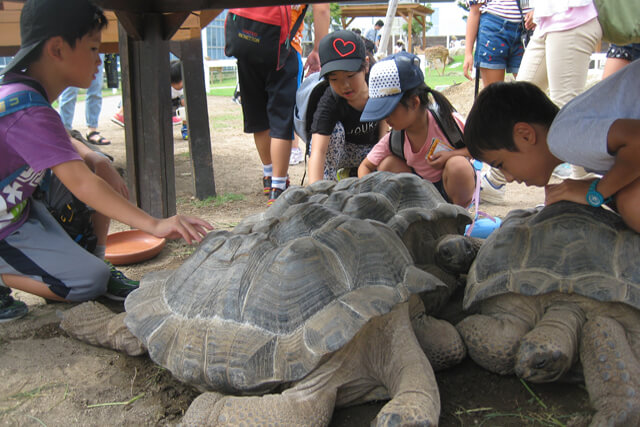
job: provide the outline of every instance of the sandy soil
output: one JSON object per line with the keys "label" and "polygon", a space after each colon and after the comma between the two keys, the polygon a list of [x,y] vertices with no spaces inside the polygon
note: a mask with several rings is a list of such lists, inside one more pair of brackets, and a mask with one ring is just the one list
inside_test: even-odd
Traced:
{"label": "sandy soil", "polygon": [[[39,425],[56,426],[79,425],[175,425],[198,392],[174,379],[169,373],[145,357],[130,357],[75,341],[58,328],[58,312],[68,309],[68,304],[46,304],[44,300],[17,291],[15,296],[29,304],[30,312],[24,319],[0,325],[0,422],[4,425]],[[483,370],[468,359],[459,366],[437,374],[442,400],[441,426],[586,425],[590,415],[587,393],[582,385],[529,385],[530,389],[514,377],[502,377]],[[251,138],[241,132],[241,109],[227,98],[209,97],[216,188],[219,196],[236,199],[218,204],[214,201],[202,202],[194,199],[188,144],[180,138],[178,127],[174,128],[178,211],[203,217],[220,229],[231,228],[245,216],[266,209],[266,198],[262,195],[260,163]],[[122,268],[130,277],[138,279],[151,270],[175,268],[194,250],[182,242],[170,242],[154,260]],[[507,190],[508,205],[482,205],[481,209],[493,215],[503,216],[511,209],[534,206],[543,202],[543,191],[509,183]],[[124,167],[124,131],[108,120],[116,108],[117,98],[105,98],[101,120],[101,131],[114,142],[104,150],[116,157],[116,165]],[[383,403],[375,403],[336,411],[331,426],[363,426],[369,423]],[[462,113],[468,112],[473,88],[467,84],[450,90],[448,96]],[[303,163],[290,168],[292,182],[299,185],[304,169]],[[82,131],[84,104],[78,103],[75,125]],[[459,295],[451,316],[459,316]],[[123,224],[112,224],[112,231],[127,229]]]}

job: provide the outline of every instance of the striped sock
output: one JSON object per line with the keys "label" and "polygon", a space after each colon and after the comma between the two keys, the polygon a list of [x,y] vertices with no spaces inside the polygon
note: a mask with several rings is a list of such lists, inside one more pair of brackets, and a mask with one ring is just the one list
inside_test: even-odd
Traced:
{"label": "striped sock", "polygon": [[287,177],[272,177],[272,188],[278,188],[282,190],[286,190],[286,185]]}
{"label": "striped sock", "polygon": [[263,175],[269,177],[271,177],[273,174],[273,168],[272,164],[267,164],[269,165],[263,165]]}

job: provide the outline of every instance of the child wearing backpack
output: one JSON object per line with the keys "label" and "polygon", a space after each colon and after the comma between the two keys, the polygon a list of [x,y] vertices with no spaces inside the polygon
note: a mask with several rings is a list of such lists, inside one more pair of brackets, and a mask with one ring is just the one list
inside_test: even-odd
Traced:
{"label": "child wearing backpack", "polygon": [[[471,202],[475,186],[475,172],[469,158],[469,153],[462,145],[448,138],[445,129],[463,128],[463,121],[455,114],[455,109],[444,96],[426,85],[418,56],[405,52],[401,52],[377,62],[371,70],[368,100],[361,117],[363,121],[379,120],[384,119],[394,130],[386,135],[377,143],[358,168],[358,178],[377,170],[396,172],[413,172],[433,183],[447,201],[467,208]],[[398,135],[399,130],[404,134],[402,148],[397,154],[392,151],[392,135]],[[434,113],[430,108],[430,95],[435,100]]]}
{"label": "child wearing backpack", "polygon": [[368,90],[367,79],[370,63],[363,38],[351,31],[343,30],[330,33],[321,40],[319,50],[321,65],[320,78],[325,78],[329,83],[317,104],[310,129],[311,136],[309,168],[310,183],[323,179],[336,181],[338,168],[356,168],[379,139],[389,130],[382,120],[361,121],[360,116],[368,98]]}
{"label": "child wearing backpack", "polygon": [[13,300],[9,288],[16,288],[51,300],[68,301],[83,301],[93,299],[110,292],[110,267],[100,258],[90,253],[74,242],[47,210],[43,202],[32,197],[48,168],[73,195],[103,215],[160,237],[175,238],[182,236],[187,242],[200,241],[211,226],[202,219],[179,215],[165,219],[154,218],[132,204],[100,177],[92,172],[72,145],[58,114],[49,104],[68,86],[89,87],[101,63],[98,53],[101,40],[101,31],[108,23],[102,11],[87,0],[28,0],[22,9],[20,24],[22,45],[15,57],[2,72],[4,76],[0,92],[0,141],[0,272],[0,321],[11,320],[26,315],[27,309],[23,302]]}

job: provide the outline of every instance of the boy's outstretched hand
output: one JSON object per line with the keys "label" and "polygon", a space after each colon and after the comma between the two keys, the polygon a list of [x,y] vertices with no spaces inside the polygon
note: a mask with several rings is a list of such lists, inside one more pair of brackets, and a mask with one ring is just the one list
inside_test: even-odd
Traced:
{"label": "boy's outstretched hand", "polygon": [[586,196],[590,185],[593,180],[577,180],[567,179],[562,182],[557,184],[549,184],[545,186],[545,204],[549,205],[562,200],[570,201],[586,205],[587,203]]}
{"label": "boy's outstretched hand", "polygon": [[213,226],[201,219],[196,217],[181,215],[177,215],[164,219],[157,219],[153,229],[148,232],[158,237],[164,237],[170,239],[176,239],[181,237],[191,245],[194,241],[201,242],[203,237],[207,234],[208,230],[213,230]]}

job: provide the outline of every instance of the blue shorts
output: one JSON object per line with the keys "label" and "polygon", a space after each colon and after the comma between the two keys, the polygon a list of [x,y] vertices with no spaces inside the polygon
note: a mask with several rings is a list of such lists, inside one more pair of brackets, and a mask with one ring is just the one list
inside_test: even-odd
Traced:
{"label": "blue shorts", "polygon": [[478,34],[474,59],[474,66],[487,69],[504,69],[509,73],[515,74],[518,72],[524,51],[521,39],[522,26],[521,23],[515,23],[489,13],[483,13],[480,18]]}
{"label": "blue shorts", "polygon": [[640,58],[640,43],[634,43],[636,44],[621,45],[611,44],[609,49],[606,55],[607,58],[617,58],[625,60],[630,62]]}

